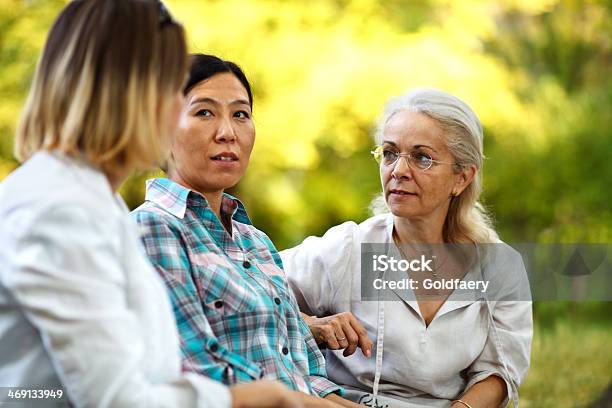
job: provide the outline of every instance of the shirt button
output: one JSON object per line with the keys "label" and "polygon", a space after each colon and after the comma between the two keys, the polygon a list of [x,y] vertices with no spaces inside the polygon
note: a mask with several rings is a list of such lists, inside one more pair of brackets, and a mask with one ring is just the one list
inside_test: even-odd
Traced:
{"label": "shirt button", "polygon": [[223,300],[218,300],[214,302],[214,307],[218,309],[223,307],[224,305],[224,304]]}
{"label": "shirt button", "polygon": [[275,296],[274,301],[278,306],[279,304],[280,306],[281,302],[280,298],[276,297]]}
{"label": "shirt button", "polygon": [[242,265],[243,265],[243,267],[248,269],[249,268],[251,267],[251,263],[249,261],[245,260]]}
{"label": "shirt button", "polygon": [[213,352],[217,352],[218,350],[218,346],[217,344],[213,344],[210,346],[210,350]]}
{"label": "shirt button", "polygon": [[282,353],[285,355],[286,355],[290,352],[289,351],[287,347],[283,347],[282,349]]}

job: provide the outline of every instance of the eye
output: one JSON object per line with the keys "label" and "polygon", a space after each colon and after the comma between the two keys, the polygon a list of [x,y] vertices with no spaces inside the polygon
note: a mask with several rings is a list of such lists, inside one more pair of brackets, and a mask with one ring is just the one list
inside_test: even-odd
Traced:
{"label": "eye", "polygon": [[417,152],[412,155],[417,166],[422,169],[427,169],[432,166],[433,161],[432,157],[425,153],[421,152]]}
{"label": "eye", "polygon": [[196,116],[208,117],[212,116],[212,112],[210,110],[206,109],[202,109],[198,111],[197,111],[195,115]]}
{"label": "eye", "polygon": [[250,117],[249,113],[243,110],[242,110],[234,113],[234,117],[241,119],[246,119],[250,118]]}
{"label": "eye", "polygon": [[388,164],[393,163],[397,160],[398,156],[397,152],[388,149],[384,149],[382,153],[383,159],[384,162]]}

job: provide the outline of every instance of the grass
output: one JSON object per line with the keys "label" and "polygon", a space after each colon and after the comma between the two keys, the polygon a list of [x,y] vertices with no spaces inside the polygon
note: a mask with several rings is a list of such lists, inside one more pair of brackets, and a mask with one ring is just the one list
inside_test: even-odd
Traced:
{"label": "grass", "polygon": [[[551,321],[551,317],[542,312],[536,319],[530,370],[520,390],[522,408],[571,407],[590,407],[600,396],[612,381],[612,320],[609,314],[591,319],[583,312],[575,313],[563,307],[565,313]],[[609,310],[610,305],[602,305],[604,309]]]}

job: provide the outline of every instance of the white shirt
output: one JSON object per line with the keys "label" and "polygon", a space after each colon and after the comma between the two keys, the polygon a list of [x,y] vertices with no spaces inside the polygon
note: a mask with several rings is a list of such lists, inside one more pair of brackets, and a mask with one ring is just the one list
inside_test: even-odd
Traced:
{"label": "white shirt", "polygon": [[[62,389],[76,407],[231,407],[229,390],[221,384],[194,374],[182,374],[178,335],[173,314],[163,283],[144,255],[136,230],[119,195],[114,195],[103,172],[57,153],[39,152],[0,184],[0,387],[24,387],[36,389]],[[37,400],[29,401],[34,407]]]}
{"label": "white shirt", "polygon": [[[514,294],[515,301],[501,301],[453,300],[453,295],[444,303],[428,326],[421,315],[416,298],[408,299],[398,297],[398,301],[384,301],[384,317],[381,331],[384,342],[380,375],[379,393],[390,407],[405,407],[420,406],[443,407],[450,405],[450,401],[459,397],[472,385],[493,374],[500,376],[507,382],[508,395],[512,396],[526,374],[529,364],[532,333],[532,312],[528,293]],[[284,268],[303,312],[323,316],[349,311],[365,326],[371,341],[377,343],[379,301],[361,301],[361,243],[392,243],[393,215],[383,214],[369,219],[359,225],[348,222],[332,228],[322,237],[310,237],[297,247],[281,252]],[[371,392],[376,370],[375,348],[371,359],[358,352],[349,357],[343,357],[341,351],[327,351],[326,359],[329,379],[347,388],[349,397]],[[526,276],[520,255],[501,242],[512,259],[497,260],[481,267],[489,274],[518,281]]]}

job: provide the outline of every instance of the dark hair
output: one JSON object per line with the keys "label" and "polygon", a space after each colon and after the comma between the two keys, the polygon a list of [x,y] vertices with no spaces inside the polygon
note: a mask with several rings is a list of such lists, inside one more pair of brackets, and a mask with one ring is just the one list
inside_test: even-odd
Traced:
{"label": "dark hair", "polygon": [[232,73],[243,85],[247,92],[251,109],[253,106],[253,98],[251,88],[249,82],[241,68],[236,64],[230,61],[226,61],[212,55],[202,54],[191,54],[189,60],[189,77],[183,88],[183,94],[187,95],[192,88],[199,83],[210,78],[219,73]]}

